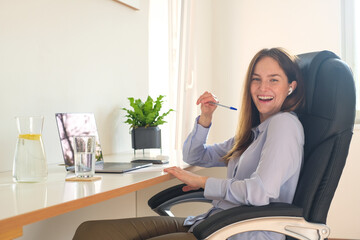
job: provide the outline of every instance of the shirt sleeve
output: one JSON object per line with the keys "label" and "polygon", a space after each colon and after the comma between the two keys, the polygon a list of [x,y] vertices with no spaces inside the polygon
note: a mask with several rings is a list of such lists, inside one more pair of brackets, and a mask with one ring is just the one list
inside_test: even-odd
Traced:
{"label": "shirt sleeve", "polygon": [[288,114],[283,115],[277,115],[271,119],[266,132],[266,138],[260,154],[260,160],[255,172],[252,173],[249,178],[241,180],[235,178],[229,179],[223,179],[209,178],[206,183],[204,194],[206,198],[214,200],[225,200],[234,204],[257,205],[265,205],[269,203],[271,199],[277,199],[280,194],[280,189],[287,180],[295,175],[298,177],[300,171],[303,154],[304,135],[302,126],[299,121]]}
{"label": "shirt sleeve", "polygon": [[225,163],[220,159],[232,148],[233,142],[233,138],[223,143],[211,145],[206,145],[206,142],[210,127],[206,128],[198,124],[198,118],[197,116],[194,127],[192,131],[187,138],[184,143],[183,150],[183,160],[187,163],[193,165],[205,167],[212,167],[225,166]]}

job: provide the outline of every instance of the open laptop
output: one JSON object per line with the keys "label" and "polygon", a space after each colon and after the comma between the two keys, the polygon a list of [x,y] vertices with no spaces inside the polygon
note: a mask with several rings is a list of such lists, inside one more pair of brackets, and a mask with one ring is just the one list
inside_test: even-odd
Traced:
{"label": "open laptop", "polygon": [[99,138],[94,115],[93,113],[56,113],[55,116],[63,155],[66,168],[69,171],[74,171],[74,156],[73,137],[80,135],[85,136],[90,135],[95,136],[96,140],[96,150],[95,159],[96,157],[95,172],[98,173],[122,173],[145,167],[151,166],[153,163],[142,163],[120,162],[104,162],[104,158],[102,152]]}

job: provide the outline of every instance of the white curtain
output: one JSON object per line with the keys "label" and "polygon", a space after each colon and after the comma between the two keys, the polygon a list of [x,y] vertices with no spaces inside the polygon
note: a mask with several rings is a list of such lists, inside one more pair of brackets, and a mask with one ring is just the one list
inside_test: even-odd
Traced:
{"label": "white curtain", "polygon": [[196,73],[195,36],[194,28],[195,20],[195,5],[193,0],[182,0],[174,1],[170,0],[169,3],[170,22],[169,26],[170,38],[170,79],[173,96],[171,96],[172,106],[176,106],[174,117],[172,122],[173,136],[169,139],[172,139],[174,148],[181,151],[184,140],[193,127],[194,120],[197,114],[197,110],[196,101],[197,97],[196,84]]}

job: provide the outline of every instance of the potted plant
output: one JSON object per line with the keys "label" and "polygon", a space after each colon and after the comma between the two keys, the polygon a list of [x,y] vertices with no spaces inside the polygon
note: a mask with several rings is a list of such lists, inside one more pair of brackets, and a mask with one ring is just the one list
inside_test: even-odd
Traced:
{"label": "potted plant", "polygon": [[159,95],[155,102],[149,95],[144,103],[141,99],[134,99],[133,97],[129,97],[130,105],[132,108],[132,110],[125,108],[121,108],[127,112],[126,118],[128,119],[124,122],[130,125],[132,141],[132,148],[135,150],[140,149],[157,148],[161,148],[161,130],[158,126],[165,123],[164,117],[168,115],[174,109],[171,109],[164,113],[160,115],[160,111],[162,106],[164,95]]}

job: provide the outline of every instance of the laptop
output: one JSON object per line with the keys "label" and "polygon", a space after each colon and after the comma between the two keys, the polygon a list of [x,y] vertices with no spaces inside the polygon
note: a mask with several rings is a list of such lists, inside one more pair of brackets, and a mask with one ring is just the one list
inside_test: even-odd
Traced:
{"label": "laptop", "polygon": [[94,114],[92,113],[56,113],[55,116],[64,160],[66,170],[70,171],[74,171],[74,152],[73,137],[80,135],[85,136],[90,135],[95,136],[96,140],[96,152],[95,157],[96,161],[95,166],[95,173],[122,173],[150,166],[152,165],[152,163],[134,162],[104,162],[104,156],[103,156],[96,124]]}

